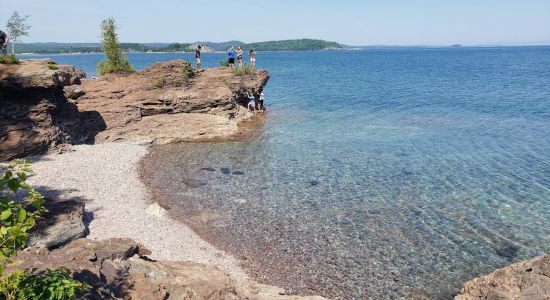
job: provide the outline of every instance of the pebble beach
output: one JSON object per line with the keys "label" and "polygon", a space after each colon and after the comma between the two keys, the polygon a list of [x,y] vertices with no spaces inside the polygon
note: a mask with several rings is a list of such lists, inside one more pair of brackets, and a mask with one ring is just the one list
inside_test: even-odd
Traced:
{"label": "pebble beach", "polygon": [[29,183],[37,188],[46,196],[55,196],[65,200],[72,199],[84,201],[86,205],[86,215],[90,239],[131,238],[144,245],[152,251],[151,258],[156,260],[179,261],[190,261],[215,266],[238,278],[246,278],[246,274],[239,265],[237,260],[224,252],[219,251],[201,238],[185,225],[172,219],[153,203],[149,194],[139,178],[138,163],[147,153],[147,146],[136,143],[106,143],[108,144],[74,146],[64,153],[32,158],[32,166],[35,174],[30,178]]}

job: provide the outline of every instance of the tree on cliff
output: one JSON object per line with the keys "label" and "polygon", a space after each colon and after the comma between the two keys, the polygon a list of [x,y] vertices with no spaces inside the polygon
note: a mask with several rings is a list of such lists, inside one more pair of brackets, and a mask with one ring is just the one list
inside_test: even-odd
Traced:
{"label": "tree on cliff", "polygon": [[16,10],[11,16],[7,22],[6,25],[11,42],[12,48],[12,54],[15,55],[15,43],[18,42],[20,37],[27,36],[29,35],[29,31],[31,27],[26,23],[29,16],[28,15],[24,16],[20,16]]}
{"label": "tree on cliff", "polygon": [[103,21],[101,25],[102,31],[102,49],[106,55],[106,59],[97,65],[97,70],[100,75],[116,71],[133,71],[134,69],[130,64],[122,49],[119,45],[118,41],[118,37],[116,31],[116,26],[114,18],[110,18]]}

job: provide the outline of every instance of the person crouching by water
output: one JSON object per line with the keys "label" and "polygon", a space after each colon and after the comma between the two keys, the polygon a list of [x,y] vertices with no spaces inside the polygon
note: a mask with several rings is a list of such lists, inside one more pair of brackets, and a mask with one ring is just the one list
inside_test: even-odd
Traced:
{"label": "person crouching by water", "polygon": [[196,70],[199,71],[200,71],[201,67],[201,45],[198,45],[195,53],[196,63]]}
{"label": "person crouching by water", "polygon": [[250,60],[250,64],[252,68],[255,68],[256,56],[256,52],[252,48],[249,52]]}
{"label": "person crouching by water", "polygon": [[237,59],[239,67],[239,69],[243,69],[243,51],[241,47],[239,46],[237,50]]}
{"label": "person crouching by water", "polygon": [[7,57],[8,53],[7,52],[7,46],[10,40],[6,33],[0,30],[0,50],[2,54],[3,57]]}
{"label": "person crouching by water", "polygon": [[248,92],[248,97],[249,101],[248,102],[247,109],[255,113],[256,111],[256,104],[255,97],[251,94],[253,93]]}
{"label": "person crouching by water", "polygon": [[228,63],[231,70],[235,69],[234,68],[235,58],[235,51],[233,47],[231,47],[228,51]]}

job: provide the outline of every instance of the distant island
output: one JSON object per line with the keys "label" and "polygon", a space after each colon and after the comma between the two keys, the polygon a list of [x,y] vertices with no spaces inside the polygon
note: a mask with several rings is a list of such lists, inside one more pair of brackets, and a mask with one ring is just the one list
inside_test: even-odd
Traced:
{"label": "distant island", "polygon": [[[292,40],[286,40],[246,43],[239,41],[215,42],[175,43],[121,43],[120,45],[123,50],[127,52],[194,52],[198,44],[202,45],[204,52],[213,52],[224,51],[233,46],[240,46],[244,49],[254,49],[257,51],[310,51],[321,50],[342,49],[346,47],[336,42],[314,39],[294,39]],[[101,43],[19,43],[16,48],[18,53],[56,54],[73,53],[87,53],[102,52]]]}

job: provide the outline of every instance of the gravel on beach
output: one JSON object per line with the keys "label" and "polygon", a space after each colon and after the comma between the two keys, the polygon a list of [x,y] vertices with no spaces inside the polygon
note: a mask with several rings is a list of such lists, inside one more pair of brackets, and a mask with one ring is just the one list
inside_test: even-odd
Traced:
{"label": "gravel on beach", "polygon": [[130,238],[146,246],[152,252],[151,259],[166,260],[191,261],[216,266],[234,276],[242,278],[247,277],[236,259],[222,251],[216,249],[197,235],[187,226],[172,219],[158,210],[158,207],[151,207],[150,196],[140,179],[138,168],[139,162],[147,153],[147,147],[138,143],[111,143],[107,144],[73,146],[66,153],[31,158],[34,174],[28,181],[47,196],[63,199],[77,199],[86,203],[86,218],[89,223],[89,239]]}

